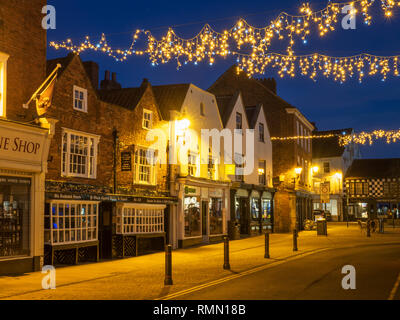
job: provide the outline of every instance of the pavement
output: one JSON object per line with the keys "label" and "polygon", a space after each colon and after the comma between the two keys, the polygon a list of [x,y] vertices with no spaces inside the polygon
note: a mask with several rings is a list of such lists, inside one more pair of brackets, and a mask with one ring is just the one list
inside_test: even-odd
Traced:
{"label": "pavement", "polygon": [[[223,270],[223,244],[216,244],[188,249],[174,250],[173,255],[173,286],[164,286],[165,253],[157,253],[134,258],[74,266],[56,268],[56,280],[57,290],[42,290],[42,284],[43,274],[39,272],[26,274],[13,277],[8,276],[0,277],[0,299],[19,300],[145,300],[182,298],[186,292],[193,292],[193,288],[206,287],[216,286],[222,282],[227,283],[242,277],[271,268],[278,269],[289,266],[295,261],[308,261],[312,256],[325,253],[329,257],[328,252],[364,248],[367,252],[369,248],[391,244],[400,247],[400,227],[394,228],[386,226],[385,234],[373,233],[370,238],[366,237],[365,231],[361,232],[358,226],[352,222],[348,229],[346,223],[329,223],[328,228],[328,236],[317,236],[315,231],[305,231],[300,233],[298,241],[299,252],[293,252],[293,241],[292,234],[271,234],[270,251],[271,259],[264,259],[264,236],[230,242],[230,257],[231,271]],[[319,267],[310,259],[310,268]],[[293,263],[292,270],[296,270],[297,266]]]}

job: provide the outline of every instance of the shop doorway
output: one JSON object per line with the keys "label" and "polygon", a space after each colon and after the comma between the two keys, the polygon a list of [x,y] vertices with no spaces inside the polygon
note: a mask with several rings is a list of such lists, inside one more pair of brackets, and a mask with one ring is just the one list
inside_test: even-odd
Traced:
{"label": "shop doorway", "polygon": [[239,199],[240,207],[240,233],[243,234],[249,234],[249,213],[247,209],[248,198],[241,198]]}
{"label": "shop doorway", "polygon": [[203,238],[208,237],[208,202],[204,201],[202,201],[202,232]]}
{"label": "shop doorway", "polygon": [[100,259],[112,259],[112,209],[113,205],[112,202],[102,202],[100,206],[99,215],[99,237]]}

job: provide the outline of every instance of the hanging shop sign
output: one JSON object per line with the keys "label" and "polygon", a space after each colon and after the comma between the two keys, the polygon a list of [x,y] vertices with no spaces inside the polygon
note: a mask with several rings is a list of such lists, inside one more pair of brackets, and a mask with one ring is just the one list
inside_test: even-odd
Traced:
{"label": "hanging shop sign", "polygon": [[330,203],[330,183],[328,182],[324,182],[326,183],[321,183],[320,189],[321,195],[321,203]]}
{"label": "hanging shop sign", "polygon": [[121,171],[124,172],[131,172],[132,170],[132,156],[131,152],[122,152],[121,155]]}

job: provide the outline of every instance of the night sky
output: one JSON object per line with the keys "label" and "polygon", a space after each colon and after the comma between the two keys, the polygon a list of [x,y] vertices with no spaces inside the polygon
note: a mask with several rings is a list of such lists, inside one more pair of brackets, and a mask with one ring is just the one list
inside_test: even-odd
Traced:
{"label": "night sky", "polygon": [[[193,37],[206,21],[219,31],[232,27],[239,17],[243,17],[251,24],[260,27],[266,25],[282,11],[292,14],[298,14],[302,1],[285,0],[275,1],[248,1],[226,0],[180,1],[84,0],[49,0],[48,4],[55,5],[57,12],[57,30],[49,30],[48,41],[61,41],[70,38],[78,44],[87,34],[97,41],[103,32],[108,36],[109,44],[113,47],[127,48],[130,44],[133,32],[137,29],[149,29],[155,36],[160,36],[166,32],[169,26],[176,26],[175,31],[183,37]],[[384,83],[379,76],[365,79],[361,85],[356,78],[342,84],[319,77],[316,83],[299,75],[294,79],[278,79],[275,70],[270,70],[266,77],[274,76],[278,83],[278,94],[284,99],[301,110],[309,120],[317,123],[318,130],[326,130],[352,127],[357,131],[380,129],[391,130],[400,128],[400,78],[389,77]],[[372,26],[366,26],[359,17],[356,30],[343,30],[339,24],[336,31],[322,38],[315,36],[310,36],[307,43],[296,46],[296,54],[312,53],[317,52],[333,56],[347,56],[364,52],[379,55],[392,55],[400,53],[400,8],[390,19],[384,18],[379,1],[371,9],[373,20]],[[117,72],[119,81],[124,87],[139,86],[143,78],[148,78],[153,85],[191,82],[205,90],[228,68],[235,62],[234,56],[224,59],[219,58],[212,67],[205,62],[196,66],[188,65],[177,71],[175,63],[153,67],[145,57],[132,57],[127,62],[119,63],[110,58],[99,53],[83,53],[81,59],[99,62],[101,70],[100,78],[103,79],[105,69]],[[400,143],[394,144],[379,143],[362,148],[363,157],[370,158],[400,157]],[[67,55],[66,51],[48,48],[48,57],[53,58]],[[311,7],[315,10],[326,6],[327,1],[310,0]],[[285,48],[275,40],[271,51],[285,53]]]}

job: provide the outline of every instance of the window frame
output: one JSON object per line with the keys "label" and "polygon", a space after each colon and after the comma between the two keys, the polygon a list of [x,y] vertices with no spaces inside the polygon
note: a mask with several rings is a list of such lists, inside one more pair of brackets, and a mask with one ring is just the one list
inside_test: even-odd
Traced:
{"label": "window frame", "polygon": [[[236,130],[243,130],[243,117],[242,113],[238,112],[236,112]],[[238,121],[240,118],[240,126],[239,128],[239,123]]]}
{"label": "window frame", "polygon": [[[99,240],[98,239],[99,223],[99,210],[100,202],[79,200],[50,200],[45,204],[49,206],[49,211],[47,215],[45,212],[45,219],[49,219],[50,228],[45,228],[45,233],[49,232],[49,241],[45,242],[54,246],[61,245],[85,243]],[[79,214],[78,209],[79,205],[81,209],[85,206],[86,210],[85,215]],[[52,210],[53,206],[56,206],[56,213],[54,216]],[[60,243],[60,232],[63,236],[63,241]],[[66,213],[66,206],[69,205],[68,216]],[[60,213],[60,206],[63,206],[62,215]],[[54,221],[56,222],[58,228],[54,228]],[[78,240],[78,231],[80,231],[80,240]],[[68,241],[66,241],[66,232],[68,232]],[[85,225],[83,223],[83,218],[86,218]],[[90,204],[91,208],[90,213],[88,210]],[[54,235],[57,234],[57,239],[55,240]],[[74,232],[74,240],[71,240]],[[88,237],[90,231],[92,236]],[[84,240],[83,237],[84,233],[86,235]],[[74,215],[72,215],[72,211],[74,211]],[[67,218],[68,220],[68,227],[67,227]]]}
{"label": "window frame", "polygon": [[[88,90],[84,88],[74,85],[73,88],[73,109],[84,113],[88,113]],[[75,95],[78,90],[79,93],[83,93],[82,108],[82,109],[76,107],[75,103],[77,99],[75,96]],[[80,98],[79,101],[81,101]]]}
{"label": "window frame", "polygon": [[204,117],[206,116],[205,111],[205,105],[202,101],[200,104],[200,115]]}
{"label": "window frame", "polygon": [[[265,127],[264,123],[260,122],[259,125],[259,142],[265,143]],[[261,129],[262,127],[262,131]]]}
{"label": "window frame", "polygon": [[[96,179],[97,175],[98,152],[100,140],[100,136],[84,132],[82,132],[66,128],[62,128],[61,147],[61,172],[63,177],[72,177],[79,178]],[[84,174],[70,172],[71,158],[71,134],[80,137],[86,137],[89,141],[93,138],[94,146],[94,154],[92,157],[90,154],[90,144],[87,145],[88,149],[86,156],[86,173]],[[90,164],[91,156],[93,159],[93,171],[90,175]],[[65,135],[67,135],[66,148],[66,153],[64,150],[65,140]],[[64,153],[65,153],[65,163],[64,160]]]}
{"label": "window frame", "polygon": [[[194,177],[198,177],[199,175],[199,164],[198,162],[199,158],[199,154],[191,151],[189,151],[188,154],[188,175]],[[195,159],[194,160],[194,161],[191,160]],[[191,173],[194,172],[194,174]]]}
{"label": "window frame", "polygon": [[[140,146],[136,146],[134,152],[134,168],[133,183],[137,185],[144,185],[155,186],[157,182],[157,151],[147,147]],[[147,154],[148,150],[153,151],[153,159],[152,157],[153,162],[152,164],[146,163],[148,164],[140,163],[141,159],[145,159],[147,163]],[[149,176],[149,180],[140,180],[141,174],[141,167],[149,169],[148,173],[145,174]],[[144,158],[140,153],[143,151],[146,155]]]}
{"label": "window frame", "polygon": [[[142,126],[143,129],[147,130],[151,130],[153,127],[153,111],[147,109],[143,109]],[[146,119],[146,114],[150,115],[150,119]],[[150,126],[145,126],[145,122],[147,121],[149,125]]]}
{"label": "window frame", "polygon": [[[323,165],[323,169],[325,174],[327,174],[331,172],[330,163],[331,162],[324,162]],[[326,165],[327,163],[327,167]]]}
{"label": "window frame", "polygon": [[1,52],[0,53],[0,117],[6,117],[7,92],[7,64],[9,57],[9,55],[5,53]]}
{"label": "window frame", "polygon": [[[259,184],[263,186],[266,186],[267,184],[267,176],[266,172],[267,166],[267,161],[265,160],[259,160],[258,171]],[[265,171],[264,172],[262,175],[260,172],[261,169]],[[261,166],[262,163],[262,168]]]}

